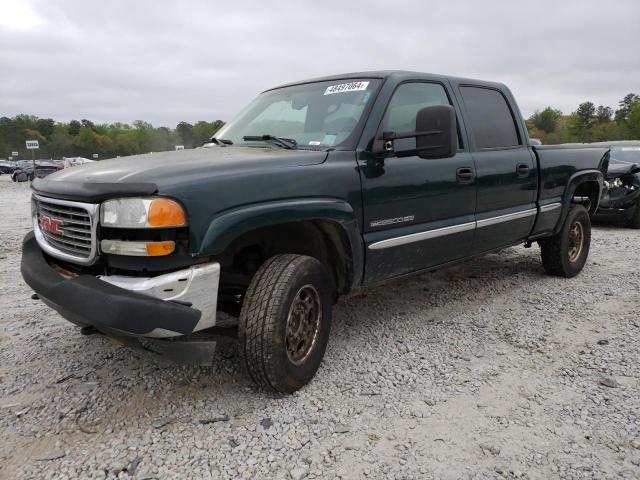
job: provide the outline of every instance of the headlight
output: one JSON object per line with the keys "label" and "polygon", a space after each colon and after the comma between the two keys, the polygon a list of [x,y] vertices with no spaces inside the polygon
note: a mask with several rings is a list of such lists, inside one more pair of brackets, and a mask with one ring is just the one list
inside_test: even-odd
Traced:
{"label": "headlight", "polygon": [[157,228],[178,227],[187,226],[185,211],[176,201],[165,198],[124,198],[105,201],[101,207],[101,225],[106,227],[123,228]]}

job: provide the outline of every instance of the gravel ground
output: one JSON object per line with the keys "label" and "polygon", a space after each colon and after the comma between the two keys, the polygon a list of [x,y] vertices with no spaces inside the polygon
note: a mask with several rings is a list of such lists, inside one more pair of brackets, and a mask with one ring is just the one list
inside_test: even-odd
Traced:
{"label": "gravel ground", "polygon": [[333,329],[325,361],[314,381],[297,394],[281,398],[257,391],[243,375],[232,349],[220,349],[214,367],[180,367],[99,336],[80,336],[78,329],[34,299],[19,275],[20,239],[29,229],[28,184],[13,184],[3,175],[0,188],[0,478],[139,478],[442,478],[640,478],[640,280],[639,231],[599,226],[594,232],[590,258],[582,275],[570,280],[546,277],[539,262],[539,248],[512,248],[456,267],[394,283],[342,301],[335,308]]}

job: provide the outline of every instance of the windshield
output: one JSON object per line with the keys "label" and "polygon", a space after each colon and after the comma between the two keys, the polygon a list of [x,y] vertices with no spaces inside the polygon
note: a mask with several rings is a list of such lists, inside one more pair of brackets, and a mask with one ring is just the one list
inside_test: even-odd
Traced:
{"label": "windshield", "polygon": [[294,141],[298,148],[308,148],[348,146],[354,141],[353,137],[365,110],[381,80],[372,79],[343,79],[333,81],[319,82],[280,88],[263,93],[245,108],[235,120],[224,127],[215,135],[217,139],[223,142],[243,145],[261,143],[266,141],[244,138],[270,136]]}
{"label": "windshield", "polygon": [[610,153],[610,157],[611,161],[617,162],[630,163],[640,163],[640,145],[636,146],[612,147]]}

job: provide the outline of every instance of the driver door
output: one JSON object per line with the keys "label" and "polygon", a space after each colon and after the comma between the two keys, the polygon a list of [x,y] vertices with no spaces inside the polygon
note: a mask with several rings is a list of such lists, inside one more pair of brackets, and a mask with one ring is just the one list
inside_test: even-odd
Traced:
{"label": "driver door", "polygon": [[[398,157],[394,152],[415,148],[415,138],[395,140],[392,152],[382,159],[373,159],[364,152],[359,159],[363,193],[364,221],[364,237],[367,248],[365,272],[365,284],[370,284],[453,261],[468,255],[472,248],[475,226],[476,190],[474,160],[459,138],[459,148],[454,158],[424,159],[418,156]],[[406,132],[416,130],[416,115],[420,109],[434,105],[454,105],[443,83],[415,81],[399,84],[389,101],[380,131]]]}

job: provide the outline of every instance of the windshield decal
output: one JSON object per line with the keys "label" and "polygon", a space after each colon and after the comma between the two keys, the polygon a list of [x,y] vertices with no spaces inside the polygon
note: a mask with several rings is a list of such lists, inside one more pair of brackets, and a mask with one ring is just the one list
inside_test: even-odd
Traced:
{"label": "windshield decal", "polygon": [[366,90],[369,84],[368,80],[365,82],[356,82],[351,82],[328,86],[323,95],[328,95],[332,94],[349,92]]}

